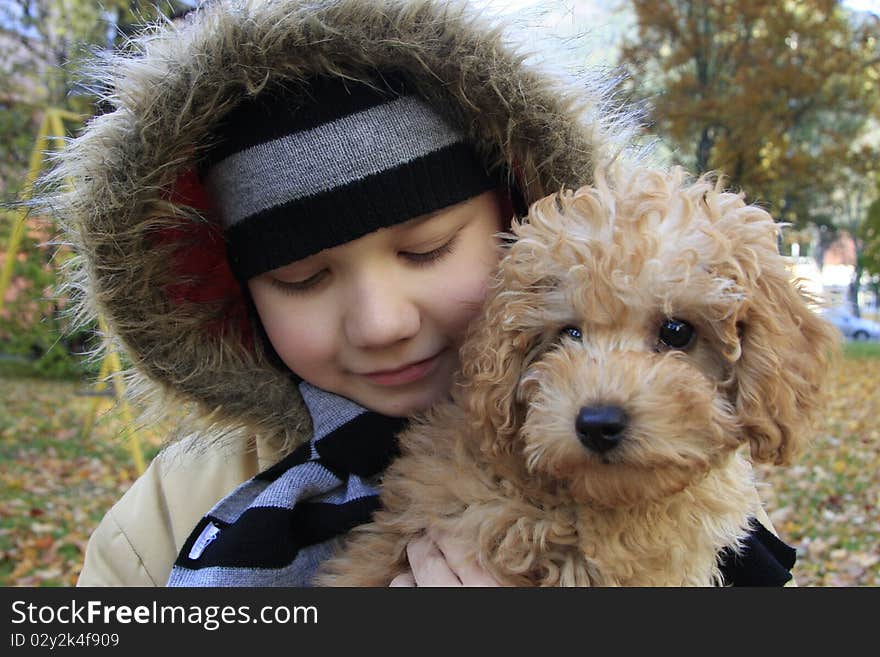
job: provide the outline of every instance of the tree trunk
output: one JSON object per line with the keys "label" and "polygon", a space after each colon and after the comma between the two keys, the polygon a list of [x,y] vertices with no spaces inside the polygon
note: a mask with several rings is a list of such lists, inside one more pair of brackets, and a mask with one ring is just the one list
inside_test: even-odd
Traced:
{"label": "tree trunk", "polygon": [[860,281],[863,270],[863,266],[857,263],[854,268],[853,275],[848,288],[848,293],[849,301],[852,313],[855,317],[861,317],[858,298],[858,294],[860,287]]}
{"label": "tree trunk", "polygon": [[704,126],[698,145],[696,155],[696,170],[698,174],[704,173],[708,168],[711,151],[714,145],[714,139],[711,134],[711,128]]}

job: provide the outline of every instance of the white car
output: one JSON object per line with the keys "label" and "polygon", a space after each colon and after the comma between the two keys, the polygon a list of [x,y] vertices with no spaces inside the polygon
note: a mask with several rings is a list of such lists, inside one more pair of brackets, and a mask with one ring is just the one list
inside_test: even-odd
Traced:
{"label": "white car", "polygon": [[856,340],[880,339],[880,324],[871,320],[856,317],[853,315],[839,311],[831,311],[823,313],[826,318],[840,330],[844,337],[850,338]]}

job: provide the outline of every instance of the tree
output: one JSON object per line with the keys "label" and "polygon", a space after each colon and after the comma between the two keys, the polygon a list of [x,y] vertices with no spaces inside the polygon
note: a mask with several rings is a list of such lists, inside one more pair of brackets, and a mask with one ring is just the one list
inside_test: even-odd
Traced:
{"label": "tree", "polygon": [[77,86],[76,80],[83,63],[91,58],[93,51],[118,47],[143,24],[162,15],[176,18],[192,8],[195,0],[165,0],[164,4],[155,4],[147,0],[7,0],[0,4],[0,58],[5,64],[0,70],[0,173],[0,193],[8,200],[14,197],[24,176],[42,110],[46,105],[91,114],[93,99]]}
{"label": "tree", "polygon": [[675,159],[697,171],[721,170],[731,185],[745,190],[749,198],[769,206],[777,218],[804,227],[829,207],[841,181],[840,171],[854,168],[852,146],[865,131],[880,102],[880,28],[876,17],[866,15],[858,19],[834,0],[632,0],[638,24],[638,37],[626,43],[620,60],[632,79],[631,92],[653,106],[653,128],[675,151]]}

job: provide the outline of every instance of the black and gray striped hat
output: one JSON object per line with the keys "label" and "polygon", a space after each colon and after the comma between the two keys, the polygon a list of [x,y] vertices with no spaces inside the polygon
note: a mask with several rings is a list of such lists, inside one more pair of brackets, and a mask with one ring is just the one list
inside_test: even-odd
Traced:
{"label": "black and gray striped hat", "polygon": [[235,108],[215,131],[215,144],[199,165],[203,178],[220,214],[227,236],[227,254],[232,271],[241,281],[367,234],[466,200],[496,186],[499,182],[488,175],[465,138],[424,101],[396,85],[391,92],[339,79],[321,78],[310,83],[307,92],[265,91]]}

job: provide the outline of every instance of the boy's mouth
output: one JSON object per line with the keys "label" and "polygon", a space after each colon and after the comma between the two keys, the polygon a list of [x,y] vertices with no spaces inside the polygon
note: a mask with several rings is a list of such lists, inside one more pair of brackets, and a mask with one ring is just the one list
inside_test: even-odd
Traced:
{"label": "boy's mouth", "polygon": [[426,359],[419,361],[407,364],[398,368],[371,372],[363,375],[374,384],[385,386],[390,386],[401,385],[417,381],[428,375],[434,368],[444,350],[441,351]]}

